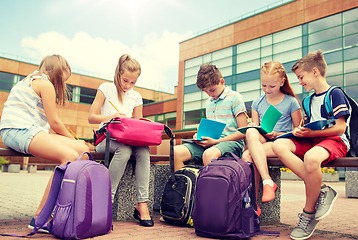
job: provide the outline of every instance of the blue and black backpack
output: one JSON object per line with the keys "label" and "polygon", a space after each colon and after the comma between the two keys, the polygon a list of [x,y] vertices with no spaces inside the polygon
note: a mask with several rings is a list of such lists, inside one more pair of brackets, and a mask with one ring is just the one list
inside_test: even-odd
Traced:
{"label": "blue and black backpack", "polygon": [[[328,119],[333,119],[333,111],[331,101],[331,92],[334,88],[338,88],[339,89],[343,92],[349,103],[351,110],[351,114],[350,118],[349,125],[345,133],[350,144],[350,149],[347,154],[348,157],[357,157],[358,155],[358,106],[357,102],[346,94],[341,88],[336,86],[331,86],[333,87],[330,87],[326,94],[324,98],[324,101],[325,109],[327,113]],[[303,101],[303,107],[306,115],[310,120],[311,114],[310,108],[311,106],[312,95],[307,96]]]}

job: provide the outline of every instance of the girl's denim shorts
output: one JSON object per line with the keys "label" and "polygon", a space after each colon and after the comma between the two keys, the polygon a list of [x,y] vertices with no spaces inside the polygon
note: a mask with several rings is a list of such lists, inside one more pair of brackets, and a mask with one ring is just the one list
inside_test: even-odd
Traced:
{"label": "girl's denim shorts", "polygon": [[9,128],[1,129],[0,132],[2,140],[5,146],[13,149],[19,152],[27,154],[30,154],[28,150],[29,149],[29,145],[33,138],[37,133],[41,131],[41,129],[33,125],[29,128],[25,128],[21,129],[15,128]]}

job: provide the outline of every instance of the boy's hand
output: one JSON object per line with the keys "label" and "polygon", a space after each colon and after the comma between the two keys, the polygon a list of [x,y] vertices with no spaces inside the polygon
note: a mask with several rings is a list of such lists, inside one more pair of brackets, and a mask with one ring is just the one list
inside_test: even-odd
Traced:
{"label": "boy's hand", "polygon": [[292,133],[294,136],[307,138],[312,137],[312,135],[314,131],[309,128],[301,127],[296,127],[292,132]]}
{"label": "boy's hand", "polygon": [[207,148],[212,146],[218,143],[218,140],[213,139],[209,137],[202,137],[200,138],[205,140],[203,141],[194,141],[196,144],[202,147]]}

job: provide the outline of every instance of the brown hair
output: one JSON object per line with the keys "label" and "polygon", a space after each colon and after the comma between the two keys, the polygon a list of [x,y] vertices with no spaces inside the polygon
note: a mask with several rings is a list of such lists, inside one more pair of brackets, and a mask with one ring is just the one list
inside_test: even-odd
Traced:
{"label": "brown hair", "polygon": [[129,56],[131,55],[125,54],[124,54],[119,58],[118,63],[115,72],[114,79],[114,83],[116,87],[117,91],[118,98],[121,103],[123,102],[122,97],[123,90],[120,83],[120,75],[124,73],[125,70],[132,72],[138,72],[138,77],[141,73],[141,67],[137,60],[134,59]]}
{"label": "brown hair", "polygon": [[318,51],[309,53],[305,56],[303,57],[294,64],[291,70],[293,72],[295,72],[298,68],[302,68],[304,72],[305,71],[308,72],[312,71],[312,69],[316,67],[319,71],[322,77],[325,77],[327,67],[327,63],[324,59],[322,50],[318,50]]}
{"label": "brown hair", "polygon": [[280,91],[285,94],[290,95],[296,98],[297,98],[291,87],[285,70],[283,66],[280,62],[275,61],[271,61],[271,62],[264,63],[262,67],[261,68],[261,74],[265,74],[270,75],[278,74],[278,76],[282,79],[284,79],[284,83],[283,86],[280,87]]}
{"label": "brown hair", "polygon": [[55,54],[53,55],[49,55],[44,58],[43,59],[40,64],[38,69],[41,75],[42,73],[46,74],[49,80],[53,85],[55,89],[56,95],[56,104],[62,105],[64,106],[65,105],[65,101],[68,99],[67,90],[65,82],[64,76],[64,72],[69,73],[67,74],[71,75],[71,69],[69,64],[65,58],[59,55]]}
{"label": "brown hair", "polygon": [[218,85],[221,79],[223,78],[221,73],[219,69],[214,65],[208,64],[204,64],[202,65],[201,65],[197,75],[197,79],[196,83],[198,88],[201,90],[213,85]]}

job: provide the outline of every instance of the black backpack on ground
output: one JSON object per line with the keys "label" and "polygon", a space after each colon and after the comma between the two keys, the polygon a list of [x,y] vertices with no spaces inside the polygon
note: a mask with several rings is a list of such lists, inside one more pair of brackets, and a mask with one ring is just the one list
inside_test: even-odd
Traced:
{"label": "black backpack on ground", "polygon": [[192,212],[194,200],[193,195],[195,191],[196,187],[196,182],[198,175],[198,171],[203,166],[197,165],[187,165],[175,172],[174,171],[174,161],[172,157],[170,160],[171,177],[168,180],[164,189],[161,201],[160,213],[166,223],[179,226],[193,226],[192,218]]}

